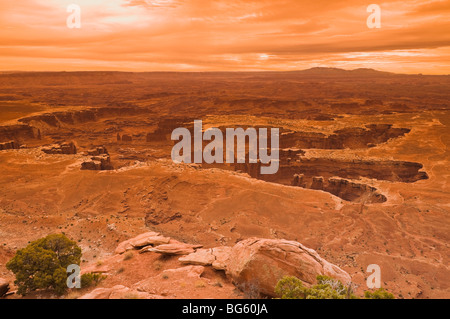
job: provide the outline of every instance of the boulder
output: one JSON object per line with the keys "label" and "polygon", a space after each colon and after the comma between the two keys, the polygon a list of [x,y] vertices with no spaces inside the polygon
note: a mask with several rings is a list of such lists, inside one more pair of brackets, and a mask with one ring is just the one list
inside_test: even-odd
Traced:
{"label": "boulder", "polygon": [[237,243],[231,250],[226,269],[227,275],[237,284],[254,283],[258,285],[261,293],[270,296],[275,296],[274,289],[278,281],[285,276],[294,276],[298,278],[307,286],[315,284],[317,275],[324,275],[332,277],[339,280],[345,284],[351,281],[349,274],[333,264],[320,257],[317,252],[304,246],[298,242],[285,240],[251,238]]}
{"label": "boulder", "polygon": [[8,293],[10,287],[9,286],[9,282],[7,280],[0,278],[0,298],[7,294],[7,291]]}

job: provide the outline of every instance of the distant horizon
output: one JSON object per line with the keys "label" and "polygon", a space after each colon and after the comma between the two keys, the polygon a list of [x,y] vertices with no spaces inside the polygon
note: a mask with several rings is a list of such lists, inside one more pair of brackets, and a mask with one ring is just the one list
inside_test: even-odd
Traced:
{"label": "distant horizon", "polygon": [[97,70],[93,69],[89,70],[0,70],[0,74],[32,73],[93,73],[97,72],[118,73],[286,73],[301,72],[315,70],[332,70],[352,72],[355,71],[362,71],[364,70],[395,75],[412,75],[435,76],[450,76],[450,73],[429,74],[420,72],[418,73],[404,73],[380,70],[372,68],[366,68],[362,67],[353,69],[347,69],[336,67],[311,67],[311,68],[292,70],[204,70],[200,71],[192,70],[181,70],[177,71],[173,70],[147,70],[143,71],[121,70]]}

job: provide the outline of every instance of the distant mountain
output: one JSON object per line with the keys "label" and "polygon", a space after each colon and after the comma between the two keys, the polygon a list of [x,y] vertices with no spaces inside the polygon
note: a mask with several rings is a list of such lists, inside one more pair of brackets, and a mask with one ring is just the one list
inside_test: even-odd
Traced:
{"label": "distant mountain", "polygon": [[360,68],[352,70],[346,70],[338,68],[324,67],[316,67],[304,70],[298,71],[298,73],[314,75],[337,76],[382,76],[393,75],[394,73],[379,71],[374,69],[366,68]]}

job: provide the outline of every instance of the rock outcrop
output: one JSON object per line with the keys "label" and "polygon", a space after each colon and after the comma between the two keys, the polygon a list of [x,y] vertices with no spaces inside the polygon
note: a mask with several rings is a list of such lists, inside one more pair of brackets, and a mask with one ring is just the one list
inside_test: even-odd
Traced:
{"label": "rock outcrop", "polygon": [[129,250],[138,249],[148,246],[153,245],[151,246],[156,246],[164,244],[168,244],[171,238],[162,236],[156,232],[147,232],[136,237],[125,241],[119,244],[115,251],[116,254],[121,254]]}
{"label": "rock outcrop", "polygon": [[40,139],[41,135],[40,130],[31,126],[27,125],[10,125],[6,126],[0,126],[0,142],[8,142],[12,140],[22,142],[31,139]]}
{"label": "rock outcrop", "polygon": [[89,161],[84,161],[81,165],[81,169],[84,170],[110,170],[114,169],[113,165],[112,165],[110,160],[110,156],[107,150],[104,146],[101,146],[94,149],[91,149],[86,152],[87,155],[92,156]]}
{"label": "rock outcrop", "polygon": [[185,264],[195,265],[210,266],[217,270],[225,270],[229,259],[232,248],[227,246],[223,246],[207,249],[199,249],[194,252],[190,254],[179,258],[179,262],[180,261]]}
{"label": "rock outcrop", "polygon": [[194,245],[181,242],[162,235],[156,232],[148,232],[120,243],[115,251],[115,255],[108,258],[104,265],[94,265],[83,268],[83,273],[102,273],[107,275],[124,260],[121,254],[127,251],[140,249],[139,253],[152,252],[165,255],[183,255],[177,259],[186,266],[163,270],[160,274],[146,278],[129,287],[121,286],[115,286],[111,288],[97,288],[79,299],[113,299],[130,298],[131,294],[136,298],[162,298],[153,289],[155,281],[163,282],[168,279],[181,284],[188,278],[193,280],[200,279],[206,267],[224,271],[227,277],[237,286],[252,284],[265,296],[275,296],[274,289],[278,281],[285,276],[296,276],[307,286],[315,284],[317,275],[326,275],[339,280],[346,285],[351,281],[349,274],[337,266],[320,257],[316,251],[310,249],[295,241],[272,239],[250,238],[242,241],[231,247],[225,246],[203,249],[201,245]]}
{"label": "rock outcrop", "polygon": [[227,263],[226,274],[237,284],[247,283],[252,282],[258,285],[260,292],[269,296],[275,296],[274,289],[278,281],[285,276],[295,276],[308,286],[315,283],[317,275],[326,275],[339,280],[345,284],[351,281],[349,274],[319,256],[316,251],[310,249],[295,241],[268,239],[250,238],[240,242],[233,247],[230,253],[230,258]]}
{"label": "rock outcrop", "polygon": [[166,255],[187,255],[191,254],[195,252],[197,248],[200,248],[204,246],[200,245],[194,245],[182,243],[180,242],[172,241],[172,243],[161,245],[154,247],[146,247],[141,250],[140,249],[140,253],[150,252],[154,252]]}
{"label": "rock outcrop", "polygon": [[0,143],[0,151],[3,150],[15,149],[19,149],[20,148],[19,144],[14,141],[10,141],[8,142]]}
{"label": "rock outcrop", "polygon": [[86,153],[87,155],[92,156],[109,155],[108,151],[105,146],[100,146],[95,148],[87,150]]}
{"label": "rock outcrop", "polygon": [[203,273],[205,269],[203,266],[198,266],[190,265],[192,266],[187,266],[179,268],[173,269],[168,269],[163,271],[161,275],[167,275],[171,277],[173,276],[177,276],[183,278],[200,278],[200,277]]}
{"label": "rock outcrop", "polygon": [[132,136],[128,135],[124,134],[126,135],[122,135],[121,141],[124,142],[132,142],[133,140]]}
{"label": "rock outcrop", "polygon": [[78,298],[79,299],[159,299],[163,297],[154,295],[144,292],[133,290],[125,286],[121,285],[117,285],[110,288],[98,288]]}
{"label": "rock outcrop", "polygon": [[65,143],[55,144],[48,146],[42,147],[42,151],[47,154],[65,154],[63,155],[77,154],[77,149],[74,143],[75,142],[63,142]]}

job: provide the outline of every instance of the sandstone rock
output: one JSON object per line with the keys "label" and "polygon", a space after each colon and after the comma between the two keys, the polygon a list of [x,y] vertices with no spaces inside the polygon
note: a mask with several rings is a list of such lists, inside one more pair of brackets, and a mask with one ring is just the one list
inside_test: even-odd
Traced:
{"label": "sandstone rock", "polygon": [[312,178],[312,182],[311,189],[322,190],[323,190],[324,186],[324,178],[320,176],[318,177],[314,177]]}
{"label": "sandstone rock", "polygon": [[134,247],[136,248],[140,248],[151,245],[154,246],[165,244],[167,244],[170,242],[170,238],[158,235],[148,235],[146,236],[142,236],[138,238],[136,238],[131,242]]}
{"label": "sandstone rock", "polygon": [[119,244],[115,251],[116,254],[121,254],[129,250],[140,248],[151,245],[155,245],[168,244],[171,238],[162,236],[158,233],[154,232],[148,232],[137,236],[125,241]]}
{"label": "sandstone rock", "polygon": [[120,285],[116,285],[118,286],[114,286],[110,294],[108,299],[123,299],[127,297],[127,293],[128,295],[130,292],[130,288]]}
{"label": "sandstone rock", "polygon": [[146,247],[141,250],[140,249],[140,253],[149,252],[154,252],[162,254],[171,255],[187,255],[195,252],[196,249],[202,247],[202,245],[192,245],[179,242],[175,243],[160,245],[153,248],[151,247]]}
{"label": "sandstone rock", "polygon": [[81,168],[83,170],[110,170],[114,169],[110,161],[110,156],[107,154],[102,154],[98,155],[92,156],[90,160],[82,163]]}
{"label": "sandstone rock", "polygon": [[78,298],[79,299],[156,299],[158,296],[152,296],[148,293],[131,290],[131,289],[125,286],[121,285],[117,285],[110,288],[98,288]]}
{"label": "sandstone rock", "polygon": [[[79,299],[109,299],[110,296],[113,290],[113,288],[98,288],[78,298]],[[120,286],[120,288],[124,287],[125,286]]]}
{"label": "sandstone rock", "polygon": [[101,170],[101,162],[99,161],[90,160],[92,161],[87,161],[82,163],[81,166],[81,170]]}
{"label": "sandstone rock", "polygon": [[128,135],[122,135],[122,141],[125,142],[131,142],[132,140],[132,136]]}
{"label": "sandstone rock", "polygon": [[212,249],[198,249],[197,251],[188,255],[179,258],[178,260],[183,263],[186,264],[195,265],[210,266],[215,261],[215,257],[212,253]]}
{"label": "sandstone rock", "polygon": [[173,269],[164,270],[162,273],[163,277],[165,275],[169,276],[169,278],[174,276],[180,278],[200,278],[200,277],[203,273],[205,269],[203,266],[196,266],[190,265],[192,266],[187,266],[179,268]]}
{"label": "sandstone rock", "polygon": [[0,278],[0,298],[4,296],[8,292],[10,287],[9,286],[9,282],[4,279]]}
{"label": "sandstone rock", "polygon": [[66,143],[68,142],[66,142],[59,144],[55,144],[41,148],[42,151],[47,154],[65,154],[63,155],[77,154],[77,149],[74,143],[72,142]]}
{"label": "sandstone rock", "polygon": [[18,148],[20,147],[19,144],[13,141],[9,141],[9,142],[0,143],[0,150],[19,149]]}
{"label": "sandstone rock", "polygon": [[215,269],[220,270],[226,270],[226,264],[229,258],[230,253],[232,248],[231,247],[223,246],[224,247],[219,247],[208,249],[199,249],[195,252],[185,256],[179,258],[179,261],[185,264],[198,265],[207,266],[211,266]]}
{"label": "sandstone rock", "polygon": [[294,174],[292,184],[291,182],[292,186],[306,187],[306,183],[304,181],[304,174]]}
{"label": "sandstone rock", "polygon": [[103,146],[99,146],[97,147],[86,151],[86,154],[91,156],[108,155],[109,155],[108,150]]}
{"label": "sandstone rock", "polygon": [[261,292],[269,296],[275,296],[274,289],[278,281],[285,276],[295,276],[308,286],[316,283],[316,275],[326,275],[339,280],[345,284],[351,281],[350,275],[337,266],[330,263],[322,258],[313,250],[308,248],[297,242],[284,240],[266,239],[251,238],[238,243],[232,248],[229,261],[227,263],[227,274],[237,284],[253,282],[257,284]]}

